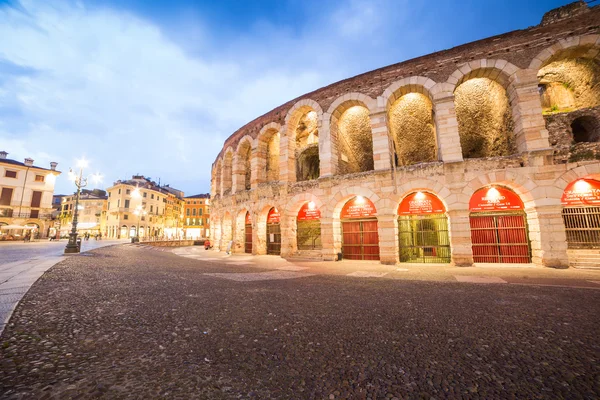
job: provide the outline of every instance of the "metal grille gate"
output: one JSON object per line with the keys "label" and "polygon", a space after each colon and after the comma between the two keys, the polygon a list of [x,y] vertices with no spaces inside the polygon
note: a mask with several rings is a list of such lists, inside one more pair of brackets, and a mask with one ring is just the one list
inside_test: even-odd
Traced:
{"label": "metal grille gate", "polygon": [[569,249],[583,249],[600,248],[600,207],[565,207],[562,212],[563,221],[565,226],[568,246]]}
{"label": "metal grille gate", "polygon": [[322,248],[321,241],[321,225],[320,220],[313,220],[309,221],[297,221],[297,246],[298,250],[317,250]]}
{"label": "metal grille gate", "polygon": [[267,224],[267,254],[272,255],[280,255],[281,247],[281,231],[279,222],[274,224]]}
{"label": "metal grille gate", "polygon": [[247,253],[251,254],[252,252],[252,225],[250,224],[246,224],[245,227],[245,253]]}
{"label": "metal grille gate", "polygon": [[427,215],[403,215],[398,218],[400,262],[429,263],[449,263],[451,259],[449,235],[448,232],[448,220],[446,214],[429,214]]}
{"label": "metal grille gate", "polygon": [[360,220],[342,221],[342,254],[344,259],[361,260],[379,260],[379,248],[378,223],[376,219]]}
{"label": "metal grille gate", "polygon": [[497,213],[472,213],[470,217],[470,222],[473,254],[474,262],[487,263],[531,263],[531,252],[526,221],[526,216],[524,212],[506,213],[495,212]]}

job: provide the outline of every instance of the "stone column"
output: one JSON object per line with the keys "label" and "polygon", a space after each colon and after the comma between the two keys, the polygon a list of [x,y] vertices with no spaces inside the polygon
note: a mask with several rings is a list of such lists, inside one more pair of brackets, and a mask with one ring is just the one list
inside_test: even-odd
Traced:
{"label": "stone column", "polygon": [[252,217],[253,231],[253,255],[264,255],[267,253],[266,236],[266,218],[260,218],[258,213],[253,213]]}
{"label": "stone column", "polygon": [[333,140],[331,128],[328,124],[331,118],[331,114],[325,114],[323,117],[327,124],[323,126],[320,121],[321,126],[319,130],[319,151],[320,173],[320,177],[324,177],[333,175],[336,173],[337,153],[333,148]]}
{"label": "stone column", "polygon": [[337,254],[339,250],[336,250],[334,242],[334,231],[333,218],[329,218],[321,217],[320,221],[321,225],[322,257],[324,261],[337,261]]}
{"label": "stone column", "polygon": [[232,173],[232,194],[246,190],[245,189],[245,169],[243,163],[240,158],[237,152],[233,158]]}
{"label": "stone column", "polygon": [[258,186],[258,184],[266,180],[266,147],[259,140],[258,143],[259,143],[257,147],[252,149],[251,156],[251,167],[252,171],[251,176],[251,189],[256,189]]}
{"label": "stone column", "polygon": [[285,258],[289,257],[293,255],[297,249],[297,230],[296,217],[288,215],[282,213],[280,222],[281,234],[281,251],[280,255]]}
{"label": "stone column", "polygon": [[374,170],[390,170],[392,165],[392,152],[390,140],[388,132],[386,111],[378,111],[370,114],[373,148]]}
{"label": "stone column", "polygon": [[511,76],[511,84],[507,92],[511,106],[514,125],[514,132],[518,152],[525,152],[549,148],[548,133],[545,127],[545,122],[542,113],[542,109],[540,97],[538,90],[538,80],[536,71],[527,69],[523,70],[519,70]]}
{"label": "stone column", "polygon": [[295,152],[294,153],[295,145],[296,144],[290,141],[295,141],[295,138],[289,138],[289,135],[282,135],[280,139],[280,182],[296,182],[296,167]]}
{"label": "stone column", "polygon": [[380,260],[382,264],[392,265],[398,263],[399,259],[399,254],[397,236],[397,218],[393,215],[381,215],[377,217],[378,223],[379,244]]}
{"label": "stone column", "polygon": [[562,205],[547,205],[526,210],[529,235],[532,253],[532,263],[546,267],[561,268],[568,268],[569,264],[567,252],[567,247],[566,234],[562,216]]}
{"label": "stone column", "polygon": [[468,209],[463,209],[461,210],[451,210],[447,212],[449,219],[449,231],[451,250],[451,255],[452,265],[457,266],[470,266],[473,264],[473,260],[471,236],[470,224],[469,217],[470,213]]}
{"label": "stone column", "polygon": [[459,162],[463,161],[462,151],[454,102],[454,95],[451,93],[439,93],[434,99],[433,104],[436,129],[436,135],[438,151],[438,159],[444,162]]}

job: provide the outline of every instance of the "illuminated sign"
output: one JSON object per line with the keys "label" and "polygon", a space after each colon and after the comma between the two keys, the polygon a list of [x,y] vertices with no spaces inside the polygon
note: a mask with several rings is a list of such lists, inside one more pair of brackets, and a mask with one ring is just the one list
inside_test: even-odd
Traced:
{"label": "illuminated sign", "polygon": [[268,214],[267,219],[267,224],[276,224],[280,223],[280,215],[279,211],[275,208],[271,208],[271,209]]}
{"label": "illuminated sign", "polygon": [[398,215],[422,214],[439,213],[444,213],[446,210],[443,204],[439,198],[432,194],[424,192],[416,192],[405,197],[398,209]]}
{"label": "illuminated sign", "polygon": [[304,204],[300,210],[297,217],[297,221],[304,221],[319,220],[321,216],[319,211],[315,204],[311,201]]}
{"label": "illuminated sign", "polygon": [[361,218],[374,217],[376,214],[376,210],[374,205],[369,199],[362,196],[357,196],[346,203],[342,209],[340,218],[343,219]]}
{"label": "illuminated sign", "polygon": [[568,206],[595,205],[600,205],[600,182],[592,179],[581,179],[570,183],[565,189],[561,198],[561,204]]}
{"label": "illuminated sign", "polygon": [[524,207],[523,203],[517,194],[508,189],[501,187],[492,187],[490,188],[483,188],[476,191],[470,199],[469,206],[470,211],[499,211],[522,210]]}

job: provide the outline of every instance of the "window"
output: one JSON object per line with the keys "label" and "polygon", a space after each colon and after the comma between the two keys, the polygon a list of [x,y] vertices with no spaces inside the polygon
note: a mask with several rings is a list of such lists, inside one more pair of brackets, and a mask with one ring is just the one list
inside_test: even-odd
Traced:
{"label": "window", "polygon": [[186,225],[190,225],[190,218],[186,218]]}
{"label": "window", "polygon": [[126,194],[129,195],[130,193],[130,189],[126,189]]}
{"label": "window", "polygon": [[145,216],[141,216],[141,221],[145,221]]}
{"label": "window", "polygon": [[204,219],[200,218],[199,219],[198,225],[203,225],[203,220]]}
{"label": "window", "polygon": [[130,200],[128,199],[126,199],[125,202],[124,206],[125,208],[129,208],[130,204]]}
{"label": "window", "polygon": [[13,171],[7,170],[5,172],[5,177],[12,178],[16,178],[17,176],[17,171]]}
{"label": "window", "polygon": [[154,212],[153,211],[153,205],[150,205],[150,213]]}
{"label": "window", "polygon": [[117,206],[118,207],[120,207],[120,199],[118,199]]}
{"label": "window", "polygon": [[203,210],[201,207],[198,211],[198,215],[201,216],[203,215]]}
{"label": "window", "polygon": [[196,216],[196,209],[192,209],[192,215],[195,216]]}
{"label": "window", "polygon": [[128,214],[124,214],[124,220],[128,220]]}
{"label": "window", "polygon": [[35,175],[35,177],[34,181],[37,182],[43,182],[45,181],[45,177],[42,175]]}
{"label": "window", "polygon": [[42,192],[40,191],[33,191],[32,196],[31,203],[31,207],[39,208],[41,205]]}
{"label": "window", "polygon": [[111,197],[111,194],[113,193],[109,192],[108,195],[108,197]]}
{"label": "window", "polygon": [[199,203],[201,206],[203,203],[202,199]]}
{"label": "window", "polygon": [[121,190],[120,187],[118,190],[118,194],[121,194]]}
{"label": "window", "polygon": [[13,188],[2,188],[2,190],[0,196],[0,205],[10,206],[11,201],[13,192]]}
{"label": "window", "polygon": [[189,216],[190,216],[190,209],[187,209],[186,211],[186,215]]}
{"label": "window", "polygon": [[151,199],[154,199],[154,194],[151,194]]}
{"label": "window", "polygon": [[110,202],[108,202],[107,207],[109,210],[110,208]]}
{"label": "window", "polygon": [[147,197],[147,193],[145,191],[143,194],[144,199],[145,198]]}

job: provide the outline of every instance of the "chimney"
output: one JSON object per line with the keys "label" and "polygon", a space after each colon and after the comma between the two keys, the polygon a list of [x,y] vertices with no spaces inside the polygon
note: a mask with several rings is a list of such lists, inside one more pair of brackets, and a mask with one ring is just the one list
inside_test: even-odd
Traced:
{"label": "chimney", "polygon": [[51,170],[55,171],[58,164],[57,162],[51,162],[50,164]]}
{"label": "chimney", "polygon": [[25,158],[24,161],[24,165],[29,167],[33,166],[33,164],[34,160],[30,158]]}
{"label": "chimney", "polygon": [[0,159],[6,159],[8,154],[8,153],[4,151],[0,151]]}

